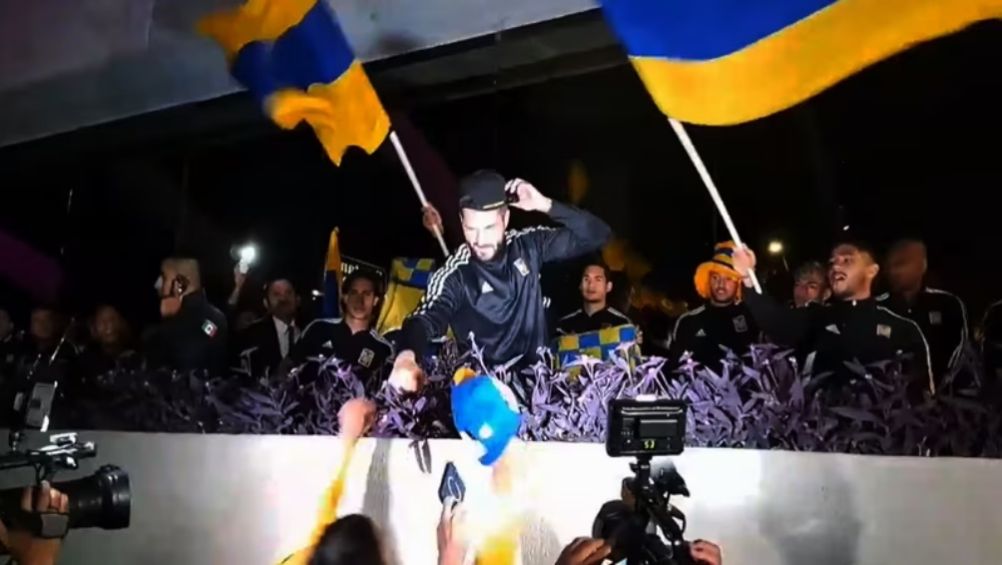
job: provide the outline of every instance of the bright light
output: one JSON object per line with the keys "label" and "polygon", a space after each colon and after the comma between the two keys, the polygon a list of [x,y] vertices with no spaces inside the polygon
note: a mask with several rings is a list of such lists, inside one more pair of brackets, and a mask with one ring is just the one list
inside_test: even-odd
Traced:
{"label": "bright light", "polygon": [[842,231],[849,231],[850,227],[849,225],[845,225],[842,227]]}
{"label": "bright light", "polygon": [[784,252],[784,246],[782,242],[777,240],[774,240],[768,243],[768,252],[773,255],[778,255]]}
{"label": "bright light", "polygon": [[240,248],[238,253],[239,255],[239,259],[241,263],[249,265],[254,263],[257,257],[257,251],[256,247],[252,244],[248,244]]}
{"label": "bright light", "polygon": [[322,294],[319,290],[315,289],[314,288],[311,292],[311,293],[313,297],[320,297],[323,295]]}

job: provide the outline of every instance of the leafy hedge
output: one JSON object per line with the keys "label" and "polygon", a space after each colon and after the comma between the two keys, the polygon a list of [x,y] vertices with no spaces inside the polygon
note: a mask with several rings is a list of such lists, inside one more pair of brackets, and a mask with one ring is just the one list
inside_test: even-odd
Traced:
{"label": "leafy hedge", "polygon": [[[552,370],[550,358],[517,375],[501,370],[493,373],[512,387],[524,410],[522,437],[528,440],[603,442],[609,399],[649,394],[688,401],[687,445],[878,454],[979,456],[1002,456],[1002,418],[999,411],[969,391],[954,391],[917,402],[910,401],[897,362],[848,367],[856,378],[837,393],[810,392],[826,375],[802,375],[788,352],[763,344],[743,358],[730,355],[719,374],[686,358],[671,372],[664,358],[649,358],[634,366],[618,355],[608,362],[585,359],[572,369]],[[56,408],[66,427],[140,431],[295,434],[334,434],[338,432],[337,412],[342,402],[362,394],[373,398],[381,410],[373,434],[380,437],[436,438],[457,436],[450,415],[449,386],[455,369],[465,364],[484,370],[477,351],[461,357],[450,344],[429,365],[430,381],[420,395],[401,394],[380,380],[366,383],[336,360],[304,365],[284,379],[268,378],[255,382],[163,371],[111,373],[83,385],[77,400]]]}

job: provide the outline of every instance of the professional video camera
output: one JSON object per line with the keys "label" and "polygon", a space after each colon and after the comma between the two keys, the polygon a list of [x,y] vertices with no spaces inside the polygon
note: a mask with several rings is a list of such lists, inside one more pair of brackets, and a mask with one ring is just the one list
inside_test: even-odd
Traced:
{"label": "professional video camera", "polygon": [[[12,424],[9,433],[9,452],[0,456],[0,471],[29,467],[34,468],[36,485],[52,479],[58,471],[78,469],[80,459],[96,457],[97,449],[93,442],[79,442],[75,432],[51,435],[49,444],[38,448],[25,449],[20,446],[26,430],[47,431],[52,404],[58,388],[60,369],[55,361],[66,340],[65,333],[55,351],[47,359],[39,357],[16,389],[12,403]],[[70,528],[98,527],[105,529],[121,529],[130,526],[131,496],[128,474],[114,465],[104,465],[90,476],[60,483],[52,483],[52,487],[68,495],[69,515],[27,512],[21,508],[22,488],[13,488],[0,491],[0,518],[7,527],[26,530],[36,537],[47,538],[63,537]]]}
{"label": "professional video camera", "polygon": [[636,462],[629,465],[635,476],[623,479],[622,500],[606,501],[593,522],[593,537],[607,540],[614,549],[610,558],[615,563],[625,560],[628,565],[688,565],[693,563],[688,542],[683,539],[686,523],[684,514],[669,503],[670,495],[690,496],[684,480],[672,467],[659,469],[652,478],[651,461],[654,456],[677,455],[683,451],[686,419],[686,406],[684,402],[672,400],[641,400],[617,399],[610,402],[606,446],[607,453],[614,457],[636,457]]}

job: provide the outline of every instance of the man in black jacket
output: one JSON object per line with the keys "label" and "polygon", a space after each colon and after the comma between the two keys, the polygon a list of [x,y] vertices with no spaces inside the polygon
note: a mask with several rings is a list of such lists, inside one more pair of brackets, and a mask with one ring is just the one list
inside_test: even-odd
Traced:
{"label": "man in black jacket", "polygon": [[372,328],[377,318],[382,297],[382,279],[376,274],[366,269],[358,269],[346,276],[341,289],[343,318],[315,320],[306,327],[301,340],[296,344],[291,357],[295,364],[301,364],[308,360],[319,360],[334,357],[347,363],[366,380],[372,375],[378,375],[392,355],[392,345]]}
{"label": "man in black jacket", "polygon": [[582,307],[574,312],[560,319],[557,323],[557,335],[579,334],[624,325],[634,324],[628,317],[608,304],[608,296],[613,288],[608,267],[597,261],[590,261],[585,267],[581,277],[580,290],[582,297]]}
{"label": "man in black jacket", "polygon": [[945,376],[959,368],[964,351],[969,344],[967,311],[964,304],[957,296],[945,291],[928,287],[925,282],[928,265],[926,246],[921,240],[905,238],[895,243],[888,254],[887,262],[890,293],[881,296],[876,299],[896,313],[912,320],[919,326],[927,340],[930,350],[933,372],[937,385],[941,385]]}
{"label": "man in black jacket", "polygon": [[233,349],[238,353],[240,366],[251,375],[258,376],[277,370],[281,362],[289,356],[300,335],[300,331],[296,321],[296,317],[300,303],[300,299],[292,282],[282,277],[269,281],[265,288],[264,304],[267,315],[251,324],[237,335],[236,340],[237,346]]}
{"label": "man in black jacket", "polygon": [[729,241],[716,244],[713,259],[699,265],[693,278],[697,293],[707,302],[702,306],[685,313],[676,321],[669,349],[669,359],[677,362],[685,352],[691,353],[694,360],[715,370],[720,370],[720,362],[728,350],[739,356],[747,352],[751,344],[759,341],[760,334],[755,320],[742,300],[741,275],[734,269],[732,257],[735,245]]}
{"label": "man in black jacket", "polygon": [[[589,213],[551,200],[530,184],[518,179],[508,182],[495,171],[478,171],[460,182],[461,221],[466,242],[433,274],[422,302],[402,328],[391,381],[400,388],[417,389],[423,376],[418,364],[430,339],[444,334],[450,325],[461,344],[468,345],[471,334],[483,351],[488,364],[526,363],[535,358],[539,348],[545,346],[548,334],[539,272],[545,263],[576,257],[596,250],[606,242],[612,232],[607,224]],[[525,211],[545,213],[564,226],[559,228],[537,226],[519,231],[506,231],[509,220],[509,200],[512,207]],[[426,225],[440,225],[440,216],[432,209],[426,212]]]}
{"label": "man in black jacket", "polygon": [[745,247],[734,251],[734,267],[743,279],[745,287],[745,302],[763,331],[777,343],[810,351],[809,362],[813,374],[832,373],[821,386],[836,388],[857,377],[845,364],[853,362],[868,364],[908,355],[905,370],[911,380],[909,387],[917,397],[922,391],[932,391],[933,385],[929,364],[929,350],[922,332],[915,323],[878,304],[871,295],[872,284],[880,269],[871,247],[859,242],[837,244],[831,254],[829,276],[832,298],[828,305],[811,304],[803,308],[790,309],[768,296],[753,291],[750,275],[756,264],[755,254]]}
{"label": "man in black jacket", "polygon": [[163,322],[147,336],[145,350],[149,364],[154,367],[167,367],[183,371],[199,369],[209,370],[211,376],[221,375],[226,366],[227,322],[223,313],[210,304],[202,287],[198,262],[194,259],[177,257],[164,259],[157,285],[160,296],[160,309]]}

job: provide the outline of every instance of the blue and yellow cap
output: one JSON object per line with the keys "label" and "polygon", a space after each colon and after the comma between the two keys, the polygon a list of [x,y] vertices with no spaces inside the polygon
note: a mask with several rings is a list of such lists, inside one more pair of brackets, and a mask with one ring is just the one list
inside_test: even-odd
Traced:
{"label": "blue and yellow cap", "polygon": [[[733,255],[736,245],[732,240],[716,244],[713,258],[709,261],[703,263],[697,268],[694,278],[694,284],[698,295],[707,300],[710,298],[710,275],[714,272],[733,280],[740,281],[742,276],[735,270],[733,262]],[[738,285],[738,298],[742,295],[742,286]]]}
{"label": "blue and yellow cap", "polygon": [[454,423],[458,430],[481,444],[485,449],[485,453],[479,460],[485,466],[492,465],[501,457],[511,440],[517,436],[520,427],[521,419],[515,396],[509,387],[497,379],[487,375],[473,375],[473,371],[459,371],[455,377],[451,397],[451,401]]}

